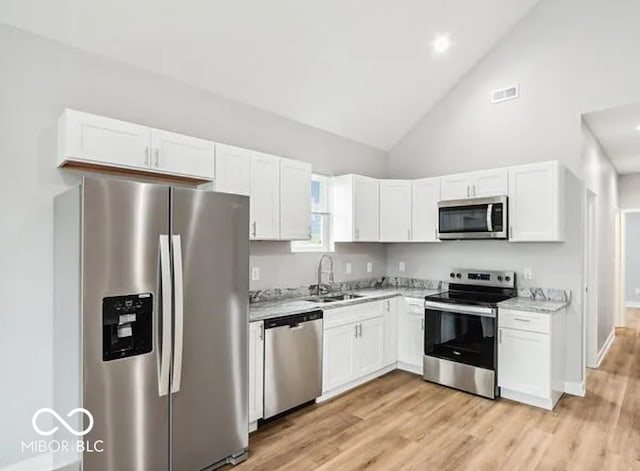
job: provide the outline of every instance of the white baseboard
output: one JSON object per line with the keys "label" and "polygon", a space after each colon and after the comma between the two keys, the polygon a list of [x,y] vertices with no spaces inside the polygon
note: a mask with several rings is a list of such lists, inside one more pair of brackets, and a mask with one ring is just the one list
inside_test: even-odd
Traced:
{"label": "white baseboard", "polygon": [[628,308],[640,308],[640,302],[625,301],[625,307]]}
{"label": "white baseboard", "polygon": [[53,469],[53,456],[49,453],[44,453],[28,459],[0,468],[0,471],[47,471]]}
{"label": "white baseboard", "polygon": [[345,392],[363,384],[383,375],[388,373],[396,369],[396,363],[387,366],[382,369],[370,374],[338,387],[324,393],[323,395],[316,399],[317,403],[323,402]]}
{"label": "white baseboard", "polygon": [[584,397],[586,393],[586,383],[584,380],[581,382],[572,382],[566,381],[564,384],[564,389],[565,393],[576,396],[580,397]]}
{"label": "white baseboard", "polygon": [[552,392],[551,397],[544,398],[516,391],[510,390],[505,388],[501,388],[500,395],[502,399],[507,399],[552,411],[562,394],[561,392]]}
{"label": "white baseboard", "polygon": [[415,365],[399,361],[397,364],[397,369],[401,370],[420,375],[421,377],[423,374],[423,365]]}
{"label": "white baseboard", "polygon": [[612,329],[605,343],[601,349],[598,353],[597,358],[597,364],[596,368],[599,368],[603,360],[607,354],[614,342],[615,338],[615,328]]}

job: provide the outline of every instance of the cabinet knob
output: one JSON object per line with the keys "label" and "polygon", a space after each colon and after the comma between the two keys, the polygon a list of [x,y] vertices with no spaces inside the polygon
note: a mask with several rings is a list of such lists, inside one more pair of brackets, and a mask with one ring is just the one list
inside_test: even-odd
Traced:
{"label": "cabinet knob", "polygon": [[147,147],[145,147],[145,157],[144,164],[145,166],[149,166],[150,164],[150,149],[147,145]]}
{"label": "cabinet knob", "polygon": [[157,168],[159,167],[160,159],[160,151],[159,149],[155,149],[155,167]]}

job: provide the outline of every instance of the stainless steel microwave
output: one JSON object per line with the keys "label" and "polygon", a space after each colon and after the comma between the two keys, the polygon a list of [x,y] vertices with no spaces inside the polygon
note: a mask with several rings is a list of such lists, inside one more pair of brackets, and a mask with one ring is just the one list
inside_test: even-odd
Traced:
{"label": "stainless steel microwave", "polygon": [[465,199],[461,200],[441,201],[438,205],[439,219],[438,232],[440,240],[474,239],[508,239],[508,196],[498,196],[498,197]]}

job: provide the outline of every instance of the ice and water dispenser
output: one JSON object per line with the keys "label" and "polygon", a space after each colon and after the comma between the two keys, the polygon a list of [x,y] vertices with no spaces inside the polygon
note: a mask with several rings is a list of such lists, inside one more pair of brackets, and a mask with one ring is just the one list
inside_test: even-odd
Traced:
{"label": "ice and water dispenser", "polygon": [[153,302],[151,293],[136,294],[103,298],[103,361],[109,361],[147,353],[152,351],[152,322]]}

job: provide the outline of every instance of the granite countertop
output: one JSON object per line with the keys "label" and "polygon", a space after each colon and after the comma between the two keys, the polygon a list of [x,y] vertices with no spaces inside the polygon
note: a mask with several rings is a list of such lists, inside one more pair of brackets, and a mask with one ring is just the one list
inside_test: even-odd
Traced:
{"label": "granite countertop", "polygon": [[546,313],[553,313],[557,312],[568,305],[569,303],[565,301],[561,301],[539,300],[527,297],[515,297],[502,302],[498,304],[499,308]]}
{"label": "granite countertop", "polygon": [[383,288],[371,288],[346,291],[343,293],[358,294],[364,296],[360,298],[334,302],[330,303],[322,303],[305,300],[310,297],[300,298],[294,298],[272,301],[267,301],[252,303],[249,306],[249,321],[259,321],[282,316],[298,314],[318,309],[325,311],[341,307],[392,298],[400,295],[415,298],[423,298],[428,295],[438,292],[437,290],[416,288],[396,287],[387,287]]}

